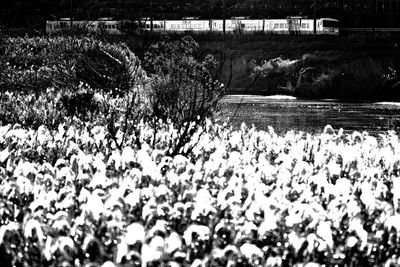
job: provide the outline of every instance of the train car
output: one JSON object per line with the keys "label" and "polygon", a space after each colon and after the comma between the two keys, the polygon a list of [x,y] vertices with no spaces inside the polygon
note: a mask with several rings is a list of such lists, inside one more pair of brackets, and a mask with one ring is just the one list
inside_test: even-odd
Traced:
{"label": "train car", "polygon": [[69,18],[61,18],[58,20],[50,21],[46,21],[46,33],[56,33],[61,32],[67,30],[69,30],[73,28],[73,21]]}
{"label": "train car", "polygon": [[237,18],[236,23],[239,27],[239,30],[245,33],[252,32],[263,32],[264,30],[264,20],[260,19],[238,19]]}
{"label": "train car", "polygon": [[210,27],[212,32],[224,32],[224,28],[225,30],[225,32],[233,32],[237,30],[238,28],[237,22],[238,21],[229,19],[225,20],[225,24],[224,25],[224,20],[220,19],[212,19],[214,20],[210,20]]}
{"label": "train car", "polygon": [[329,18],[322,18],[317,20],[317,34],[332,35],[339,35],[339,21],[335,19]]}
{"label": "train car", "polygon": [[96,21],[91,25],[94,25],[95,31],[99,32],[98,31],[113,35],[122,35],[123,33],[121,28],[122,28],[123,21],[121,20],[115,20],[112,18],[101,18]]}
{"label": "train car", "polygon": [[101,19],[91,21],[87,20],[74,20],[70,18],[60,18],[62,19],[51,21],[46,21],[46,33],[58,33],[68,31],[81,30],[91,32],[103,32],[107,34],[114,35],[120,35],[124,33],[122,29],[123,25],[127,21],[119,20],[115,20],[111,18],[99,18]]}
{"label": "train car", "polygon": [[[139,27],[138,25],[139,30],[144,31],[149,31],[151,30],[160,32],[161,31],[165,31],[165,21],[163,20],[153,20],[152,22],[150,18],[142,18],[139,23]],[[152,29],[152,25],[153,23],[153,27]]]}
{"label": "train car", "polygon": [[288,34],[289,32],[289,27],[288,20],[284,19],[272,19],[268,20],[264,20],[264,31],[265,33],[278,34]]}
{"label": "train car", "polygon": [[298,18],[291,18],[284,19],[278,19],[264,20],[264,33],[281,34],[314,34],[314,23],[312,19]]}
{"label": "train car", "polygon": [[224,24],[224,20],[211,20],[210,24],[211,26],[211,31],[214,32],[224,32],[224,26],[225,28],[225,32],[230,33],[242,33],[261,32],[263,31],[264,21],[265,20],[255,20],[244,18],[233,18],[231,19],[226,19],[225,22],[225,26]]}
{"label": "train car", "polygon": [[207,32],[211,31],[210,24],[210,20],[189,19],[185,19],[183,20],[165,20],[165,28],[164,26],[165,31],[170,32]]}
{"label": "train car", "polygon": [[[314,20],[312,19],[297,17],[290,17],[286,19],[280,19],[264,20],[264,32],[268,33],[281,34],[290,34],[309,35],[314,34]],[[329,18],[322,18],[316,20],[316,34],[321,35],[339,35],[339,29],[338,20],[333,19]]]}

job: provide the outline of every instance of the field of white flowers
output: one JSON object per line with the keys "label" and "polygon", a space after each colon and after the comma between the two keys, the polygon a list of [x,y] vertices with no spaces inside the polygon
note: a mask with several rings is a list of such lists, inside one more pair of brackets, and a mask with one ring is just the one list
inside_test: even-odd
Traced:
{"label": "field of white flowers", "polygon": [[265,132],[244,125],[238,130],[208,122],[193,137],[191,143],[195,148],[186,156],[167,157],[168,145],[177,131],[169,125],[157,133],[157,150],[148,145],[154,136],[151,127],[144,123],[139,125],[141,149],[137,149],[129,135],[122,150],[118,149],[104,127],[79,127],[62,123],[57,130],[50,130],[43,126],[36,130],[23,128],[19,124],[0,126],[0,266],[259,266],[399,266],[400,196],[400,140],[393,131],[376,137],[363,133],[344,134],[327,126],[321,134],[313,135],[301,132],[289,132],[285,135],[277,135],[272,128]]}

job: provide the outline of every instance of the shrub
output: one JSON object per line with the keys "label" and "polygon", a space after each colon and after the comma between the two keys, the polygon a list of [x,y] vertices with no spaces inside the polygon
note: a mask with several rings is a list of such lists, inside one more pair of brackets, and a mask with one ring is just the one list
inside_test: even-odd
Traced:
{"label": "shrub", "polygon": [[300,97],[315,98],[360,99],[369,100],[399,99],[400,95],[397,89],[400,85],[400,78],[398,74],[398,67],[394,60],[383,61],[380,59],[371,57],[361,58],[355,58],[348,62],[329,54],[315,52],[312,54],[306,54],[301,59],[292,60],[277,58],[263,61],[260,65],[253,60],[251,66],[253,78],[263,77],[268,79],[270,84],[277,88],[282,92],[292,94]]}
{"label": "shrub", "polygon": [[46,91],[50,86],[59,89],[68,89],[76,87],[82,82],[93,88],[116,93],[128,90],[133,84],[135,79],[141,78],[145,75],[139,66],[139,61],[126,45],[105,43],[94,38],[84,37],[86,38],[63,37],[43,38],[6,38],[1,44],[2,55],[0,59],[1,66],[0,90],[13,90],[33,92]]}
{"label": "shrub", "polygon": [[150,104],[153,114],[152,118],[165,122],[170,120],[178,130],[176,141],[171,148],[170,154],[183,153],[182,148],[190,139],[199,126],[203,125],[206,118],[212,116],[215,111],[224,91],[224,86],[216,78],[213,74],[216,69],[217,63],[211,55],[207,55],[202,61],[195,59],[194,54],[199,45],[190,37],[188,36],[176,41],[170,41],[167,39],[152,45],[145,54],[143,66],[152,79],[152,88],[150,98]]}
{"label": "shrub", "polygon": [[[146,106],[146,94],[145,89],[146,75],[140,66],[138,58],[134,55],[126,45],[105,43],[94,38],[54,37],[56,38],[6,38],[1,41],[0,48],[2,55],[0,59],[0,90],[1,112],[0,119],[1,123],[18,123],[24,125],[36,127],[42,124],[54,129],[62,122],[68,119],[77,119],[83,122],[89,121],[104,125],[110,125],[110,129],[122,127],[127,128],[128,120],[139,121],[147,111]],[[121,121],[120,117],[125,115],[125,119]]]}

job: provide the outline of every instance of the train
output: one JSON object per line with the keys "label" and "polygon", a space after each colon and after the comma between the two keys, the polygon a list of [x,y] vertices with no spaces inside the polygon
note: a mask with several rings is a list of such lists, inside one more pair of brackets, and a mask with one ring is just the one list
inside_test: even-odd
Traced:
{"label": "train", "polygon": [[98,32],[96,33],[103,32],[112,35],[121,35],[125,33],[127,28],[125,25],[129,25],[132,23],[127,20],[116,20],[112,18],[100,18],[96,20],[74,20],[70,18],[61,18],[57,20],[46,21],[46,33],[52,34],[53,33],[59,33],[69,31],[79,31]]}
{"label": "train", "polygon": [[212,19],[184,18],[180,20],[162,20],[143,18],[136,21],[124,20],[116,20],[112,18],[102,18],[90,21],[86,20],[74,20],[70,18],[63,18],[58,20],[46,21],[46,33],[57,33],[69,30],[83,30],[91,32],[102,32],[114,35],[121,35],[130,32],[144,32],[148,31],[159,32],[186,33],[190,32],[195,33],[204,33],[208,32],[240,34],[253,33],[258,32],[276,34],[300,34],[335,35],[339,35],[339,21],[332,18],[326,18],[310,19],[302,17],[289,17],[285,19],[252,19],[244,17],[236,17],[228,19]]}

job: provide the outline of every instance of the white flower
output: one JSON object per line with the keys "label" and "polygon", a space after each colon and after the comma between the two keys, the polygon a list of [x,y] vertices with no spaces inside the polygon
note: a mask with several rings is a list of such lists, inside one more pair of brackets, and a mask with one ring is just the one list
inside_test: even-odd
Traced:
{"label": "white flower", "polygon": [[[127,158],[131,158],[135,156],[130,154],[132,149],[132,148],[129,149],[124,153],[127,153],[123,156],[125,157],[124,159],[121,154],[117,151],[119,150],[113,150],[112,153],[107,162],[107,166],[111,165],[112,161],[114,164],[114,166],[116,170],[118,170],[123,167],[125,167],[125,164],[125,163],[123,164],[123,161],[127,160],[125,159]],[[128,155],[129,154],[131,155]]]}
{"label": "white flower", "polygon": [[36,234],[40,243],[42,243],[44,239],[44,236],[40,222],[34,219],[29,219],[24,228],[24,235],[26,239],[33,237],[33,230],[37,231],[36,232]]}
{"label": "white flower", "polygon": [[125,235],[124,236],[124,241],[129,245],[133,245],[138,242],[143,243],[144,243],[145,239],[145,231],[144,226],[138,223],[133,223],[128,226],[127,226]]}
{"label": "white flower", "polygon": [[168,222],[164,220],[157,220],[155,224],[150,230],[147,235],[149,237],[153,237],[155,233],[155,232],[159,231],[165,234],[166,234],[168,226]]}
{"label": "white flower", "polygon": [[157,198],[162,196],[166,196],[171,192],[169,188],[166,185],[163,184],[159,185],[159,186],[155,188],[155,195]]}
{"label": "white flower", "polygon": [[140,202],[140,191],[141,190],[137,189],[127,195],[124,200],[124,201],[132,207],[136,207]]}
{"label": "white flower", "polygon": [[106,132],[105,128],[102,126],[96,126],[91,129],[91,132],[95,141],[97,145],[100,145],[105,140]]}
{"label": "white flower", "polygon": [[195,259],[191,265],[191,267],[202,267],[204,266],[203,261],[199,259]]}
{"label": "white flower", "polygon": [[24,193],[25,194],[29,194],[33,189],[33,185],[31,181],[27,178],[23,176],[18,176],[16,183],[19,189],[20,194]]}
{"label": "white flower", "polygon": [[395,228],[398,233],[400,232],[400,214],[396,214],[396,215],[391,216],[386,220],[385,225],[389,231],[392,227]]}
{"label": "white flower", "polygon": [[105,210],[104,209],[104,205],[102,200],[100,196],[94,193],[92,193],[92,194],[88,196],[87,203],[83,205],[83,209],[87,214],[91,214],[93,216],[94,220],[98,221],[100,218],[101,214],[103,214]]}
{"label": "white flower", "polygon": [[328,172],[329,170],[329,175],[332,176],[340,176],[341,172],[341,169],[340,165],[332,161],[330,161],[327,166]]}
{"label": "white flower", "polygon": [[95,157],[94,157],[92,165],[98,173],[106,173],[106,164],[105,166],[103,159],[99,157],[104,155],[102,155],[100,154]]}
{"label": "white flower", "polygon": [[70,230],[71,228],[71,227],[68,221],[66,220],[68,219],[57,219],[57,221],[56,219],[52,225],[52,227],[53,229],[58,231],[59,232],[65,230]]}
{"label": "white flower", "polygon": [[165,252],[169,254],[174,252],[175,250],[179,249],[182,245],[182,241],[180,235],[175,232],[172,232],[165,240]]}
{"label": "white flower", "polygon": [[121,155],[121,159],[123,163],[128,164],[126,163],[134,162],[136,161],[136,157],[135,152],[132,147],[128,146],[126,146],[122,151]]}
{"label": "white flower", "polygon": [[278,226],[276,222],[276,218],[272,217],[266,217],[264,221],[261,224],[258,229],[258,233],[259,237],[265,236],[264,235],[269,232],[275,230],[279,227]]}
{"label": "white flower", "polygon": [[290,245],[292,245],[296,252],[297,253],[301,247],[302,245],[306,240],[304,237],[301,237],[293,231],[288,234],[288,241]]}
{"label": "white flower", "polygon": [[152,198],[143,206],[142,211],[142,217],[145,221],[146,220],[148,219],[150,215],[154,214],[157,210],[157,203],[156,203],[154,198]]}
{"label": "white flower", "polygon": [[69,192],[61,202],[57,203],[56,202],[56,207],[60,209],[68,209],[74,206],[75,205],[75,201],[73,193]]}
{"label": "white flower", "polygon": [[360,218],[356,217],[350,220],[348,231],[351,232],[351,231],[355,231],[361,241],[360,249],[365,249],[363,248],[367,245],[368,239],[368,232],[364,229],[362,220]]}
{"label": "white flower", "polygon": [[253,257],[263,258],[263,251],[255,245],[254,244],[246,243],[240,247],[240,251],[243,255],[245,258],[250,259],[255,258]]}
{"label": "white flower", "polygon": [[277,267],[282,266],[282,258],[277,256],[274,257],[270,256],[266,261],[265,265],[263,266],[268,267]]}
{"label": "white flower", "polygon": [[395,209],[396,210],[398,209],[400,197],[400,177],[394,177],[392,180],[392,189],[391,191],[393,195],[393,201]]}
{"label": "white flower", "polygon": [[252,234],[252,233],[257,231],[257,226],[252,222],[248,222],[247,220],[239,229],[239,231],[236,237],[236,240],[240,241],[240,240],[253,235]]}
{"label": "white flower", "polygon": [[102,267],[116,267],[116,266],[113,262],[109,261],[104,262],[101,266]]}
{"label": "white flower", "polygon": [[174,167],[179,168],[186,167],[187,164],[189,164],[189,159],[186,157],[182,155],[176,155],[173,159],[173,166],[176,166]]}
{"label": "white flower", "polygon": [[321,222],[320,222],[317,228],[316,234],[322,238],[327,244],[330,247],[328,248],[333,248],[334,243],[333,242],[333,236],[331,228],[331,223],[328,221],[323,221]]}
{"label": "white flower", "polygon": [[201,225],[190,225],[186,230],[183,235],[183,237],[187,246],[189,246],[193,242],[192,238],[192,234],[195,233],[198,235],[198,239],[203,241],[209,239],[210,235],[210,230],[207,226]]}
{"label": "white flower", "polygon": [[36,133],[38,133],[37,134],[36,138],[39,143],[40,144],[42,145],[47,141],[51,140],[51,135],[49,131],[45,126],[41,125],[38,129]]}
{"label": "white flower", "polygon": [[352,187],[351,183],[348,179],[344,178],[341,178],[337,180],[334,189],[335,187],[335,191],[336,191],[334,195],[337,196],[342,196],[347,197],[350,195]]}
{"label": "white flower", "polygon": [[107,177],[106,177],[105,173],[100,172],[96,172],[93,176],[89,185],[88,184],[88,188],[94,188],[92,189],[99,188],[106,188],[111,184],[111,180]]}
{"label": "white flower", "polygon": [[361,200],[368,209],[372,208],[375,204],[376,199],[375,198],[374,194],[371,188],[371,184],[364,182],[363,181],[361,189],[361,194],[360,198]]}
{"label": "white flower", "polygon": [[149,244],[149,246],[152,256],[152,260],[160,260],[164,253],[165,242],[163,238],[159,236],[154,236],[151,240]]}
{"label": "white flower", "polygon": [[195,202],[202,203],[202,202],[209,203],[213,200],[212,199],[211,195],[207,189],[201,188],[197,193],[195,198]]}
{"label": "white flower", "polygon": [[231,153],[230,151],[229,157],[227,162],[227,166],[232,167],[236,167],[240,166],[242,159],[242,154],[237,151],[232,151]]}
{"label": "white flower", "polygon": [[116,260],[116,261],[118,264],[122,262],[123,257],[128,255],[129,251],[127,243],[123,242],[120,242],[117,247]]}
{"label": "white flower", "polygon": [[239,148],[241,147],[242,139],[241,133],[238,131],[234,131],[233,133],[232,131],[230,138],[229,137],[229,142],[231,146],[234,150],[234,148]]}
{"label": "white flower", "polygon": [[358,243],[358,239],[355,237],[354,236],[350,236],[347,240],[346,242],[346,246],[350,248],[352,248]]}
{"label": "white flower", "polygon": [[143,174],[145,176],[149,175],[148,176],[152,177],[153,180],[158,180],[159,178],[158,173],[159,175],[159,170],[156,164],[151,158],[151,157],[145,149],[140,149],[142,150],[137,151],[136,158],[137,156],[137,162],[141,165]]}
{"label": "white flower", "polygon": [[0,162],[3,163],[6,161],[10,154],[10,152],[8,148],[6,148],[0,152]]}
{"label": "white flower", "polygon": [[88,199],[91,194],[86,188],[82,188],[79,194],[78,199],[78,200],[80,203],[87,202]]}
{"label": "white flower", "polygon": [[116,188],[111,188],[113,189],[109,190],[104,204],[104,208],[110,211],[115,210],[113,209],[118,208],[123,209],[124,203],[124,199],[120,196],[123,195],[122,191]]}
{"label": "white flower", "polygon": [[32,163],[28,162],[24,162],[22,159],[17,166],[14,171],[14,176],[19,176],[21,175],[26,177],[30,174],[34,174],[35,175],[37,174],[37,170],[36,166]]}

